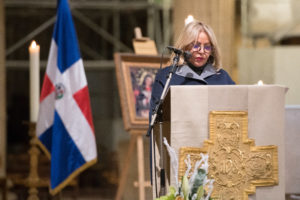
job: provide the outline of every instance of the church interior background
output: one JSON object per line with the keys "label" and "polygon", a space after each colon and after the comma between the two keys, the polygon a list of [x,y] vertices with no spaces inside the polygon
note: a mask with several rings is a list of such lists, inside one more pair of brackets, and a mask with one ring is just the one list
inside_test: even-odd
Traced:
{"label": "church interior background", "polygon": [[[267,84],[279,84],[289,87],[286,99],[286,107],[297,111],[290,120],[299,120],[300,88],[300,80],[298,76],[300,72],[299,60],[300,50],[300,16],[299,12],[300,2],[296,0],[193,0],[186,1],[172,0],[69,0],[76,29],[89,87],[98,152],[98,163],[82,173],[73,184],[62,191],[58,196],[50,197],[47,186],[38,188],[40,199],[114,199],[129,142],[129,134],[124,130],[113,57],[114,52],[124,52],[133,53],[132,41],[135,27],[140,27],[144,36],[154,39],[159,55],[167,45],[171,45],[184,25],[184,19],[189,15],[211,25],[215,31],[221,47],[223,66],[238,84],[255,84],[261,79]],[[28,46],[33,39],[37,41],[41,47],[40,56],[41,67],[40,78],[44,76],[56,12],[56,0],[0,0],[0,151],[4,152],[0,158],[0,166],[6,165],[4,171],[0,171],[1,186],[0,191],[3,192],[3,184],[7,185],[8,199],[27,199],[27,188],[20,181],[28,176],[29,166],[29,142],[28,127],[25,122],[29,120],[29,77]],[[137,180],[136,165],[137,159],[135,155],[131,161],[131,165],[123,199],[137,199],[138,188],[133,183]],[[49,162],[45,156],[41,154],[39,164],[39,175],[46,178],[49,174]],[[299,193],[300,178],[298,174],[291,183],[292,187],[286,188],[287,200],[290,193]],[[144,137],[145,173],[146,179],[149,179],[148,158],[148,140]],[[287,142],[300,142],[299,129],[293,129],[295,133],[293,139],[287,138]],[[291,167],[300,166],[299,160],[289,160]],[[299,150],[294,149],[296,157],[300,159]],[[151,193],[151,188],[146,188],[146,194]],[[6,181],[2,183],[3,176]]]}

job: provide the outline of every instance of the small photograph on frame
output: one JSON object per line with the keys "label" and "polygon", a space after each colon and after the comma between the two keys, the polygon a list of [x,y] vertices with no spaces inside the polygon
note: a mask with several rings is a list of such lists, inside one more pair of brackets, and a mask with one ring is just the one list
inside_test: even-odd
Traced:
{"label": "small photograph on frame", "polygon": [[147,129],[148,125],[149,117],[150,102],[153,84],[155,79],[156,74],[160,68],[161,63],[162,61],[162,69],[166,66],[169,59],[165,57],[161,62],[161,57],[159,56],[140,55],[124,53],[115,53],[114,57],[116,66],[116,71],[121,104],[122,114],[124,125],[126,130],[137,129]]}

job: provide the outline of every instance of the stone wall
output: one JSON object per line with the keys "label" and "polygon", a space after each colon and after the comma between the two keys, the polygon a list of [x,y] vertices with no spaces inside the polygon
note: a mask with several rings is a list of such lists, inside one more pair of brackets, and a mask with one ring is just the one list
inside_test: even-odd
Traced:
{"label": "stone wall", "polygon": [[260,79],[266,84],[278,84],[287,86],[289,89],[286,96],[286,104],[300,104],[300,81],[299,77],[300,71],[300,47],[298,46],[275,46],[277,47],[255,48],[240,48],[238,56],[239,82],[241,84],[256,84]]}

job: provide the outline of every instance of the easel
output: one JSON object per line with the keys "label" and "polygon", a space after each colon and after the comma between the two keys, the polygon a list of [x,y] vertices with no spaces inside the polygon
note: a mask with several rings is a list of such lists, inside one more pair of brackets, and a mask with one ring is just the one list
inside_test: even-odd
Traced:
{"label": "easel", "polygon": [[146,130],[133,130],[129,132],[130,134],[130,139],[129,146],[125,160],[125,164],[122,172],[118,188],[117,193],[115,200],[121,200],[121,198],[124,192],[125,187],[129,169],[131,161],[131,157],[132,158],[134,153],[135,143],[136,143],[137,160],[138,172],[138,181],[134,182],[134,186],[138,187],[139,189],[139,200],[144,200],[145,198],[145,187],[150,187],[151,185],[149,181],[145,181],[144,164],[144,153],[143,138],[144,134],[145,136]]}
{"label": "easel", "polygon": [[138,27],[136,27],[134,31],[135,33],[135,37],[133,40],[133,45],[135,54],[146,55],[156,55],[158,54],[155,43],[154,41],[147,37],[143,37],[141,31],[142,30]]}
{"label": "easel", "polygon": [[[145,200],[145,187],[151,187],[150,181],[145,181],[144,160],[144,151],[143,138],[147,131],[147,126],[143,129],[133,129],[129,130],[130,138],[129,146],[125,160],[125,164],[122,171],[120,180],[115,200],[121,200],[122,196],[124,192],[128,175],[130,165],[134,152],[134,147],[136,142],[137,161],[138,173],[138,182],[134,181],[134,186],[139,188],[139,200]],[[133,40],[133,45],[135,54],[148,55],[157,55],[156,45],[155,45],[154,41],[146,37],[142,37],[141,29],[137,26],[134,31],[135,37]]]}

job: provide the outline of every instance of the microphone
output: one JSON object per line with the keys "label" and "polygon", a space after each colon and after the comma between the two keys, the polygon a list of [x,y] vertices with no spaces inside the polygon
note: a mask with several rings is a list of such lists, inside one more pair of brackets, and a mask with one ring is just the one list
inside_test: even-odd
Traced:
{"label": "microphone", "polygon": [[191,58],[192,54],[188,51],[184,51],[180,49],[176,48],[172,46],[167,46],[167,48],[175,53],[181,55],[182,53],[186,61],[187,60],[190,58]]}
{"label": "microphone", "polygon": [[171,46],[167,46],[167,48],[177,54],[182,54],[183,52],[183,50],[175,48],[176,47]]}

